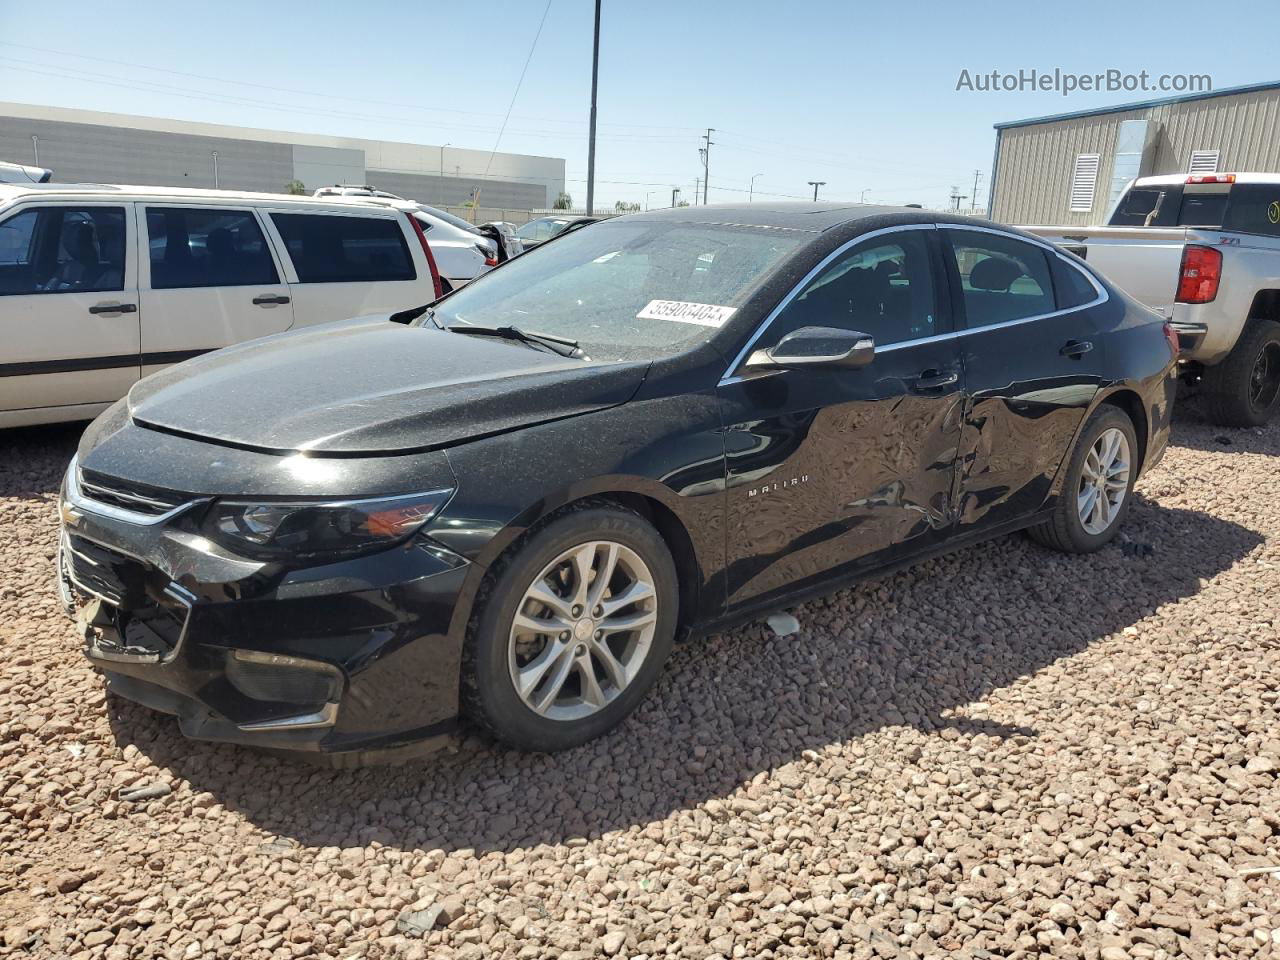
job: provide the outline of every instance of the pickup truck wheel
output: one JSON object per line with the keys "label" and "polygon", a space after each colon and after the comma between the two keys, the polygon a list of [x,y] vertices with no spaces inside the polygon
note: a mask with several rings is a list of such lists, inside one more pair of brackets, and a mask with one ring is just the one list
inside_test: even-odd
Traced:
{"label": "pickup truck wheel", "polygon": [[1086,553],[1096,551],[1113,539],[1128,512],[1132,490],[1140,465],[1136,460],[1139,450],[1133,425],[1128,415],[1116,407],[1105,404],[1095,411],[1087,422],[1071,455],[1064,482],[1049,520],[1027,530],[1032,539],[1045,546],[1067,553]]}
{"label": "pickup truck wheel", "polygon": [[674,562],[660,534],[638,514],[610,505],[591,505],[567,512],[548,523],[496,567],[478,602],[480,609],[471,626],[464,651],[461,695],[467,717],[507,744],[525,750],[549,752],[575,746],[609,731],[634,710],[656,679],[672,645],[678,613],[679,592]]}
{"label": "pickup truck wheel", "polygon": [[1225,426],[1261,426],[1267,423],[1280,407],[1280,323],[1268,320],[1255,320],[1246,326],[1234,348],[1219,365],[1205,369],[1204,380],[1206,413],[1214,423]]}

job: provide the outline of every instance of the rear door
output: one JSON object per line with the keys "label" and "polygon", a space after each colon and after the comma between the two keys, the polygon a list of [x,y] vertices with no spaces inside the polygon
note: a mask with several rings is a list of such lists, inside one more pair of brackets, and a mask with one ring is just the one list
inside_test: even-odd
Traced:
{"label": "rear door", "polygon": [[19,207],[0,219],[0,410],[86,406],[85,416],[95,412],[91,406],[112,402],[125,394],[139,375],[139,304],[136,266],[134,209],[130,203],[49,202]]}
{"label": "rear door", "polygon": [[141,289],[143,319],[141,332],[144,376],[169,364],[221,347],[286,330],[294,322],[290,293],[253,207],[236,205],[190,205],[149,203],[139,204],[143,229],[141,248],[143,262]]}
{"label": "rear door", "polygon": [[960,305],[961,351],[967,384],[966,413],[960,448],[960,533],[1024,518],[1042,506],[1083,416],[1100,387],[1104,345],[1091,307],[1104,301],[1105,293],[1064,255],[996,230],[947,228],[942,231],[955,302]]}
{"label": "rear door", "polygon": [[[886,230],[853,242],[820,265],[766,323],[719,386],[728,462],[727,526],[729,603],[731,607],[818,582],[840,567],[871,568],[936,545],[954,529],[954,464],[961,426],[963,385],[955,338],[951,336],[945,289],[937,286],[936,230],[931,226]],[[804,326],[840,327],[872,336],[876,355],[861,368],[801,368],[753,372],[740,365],[753,349],[773,347],[784,335]]]}
{"label": "rear door", "polygon": [[[349,212],[294,210],[270,210],[269,218],[276,241],[288,257],[288,278],[293,295],[296,321],[299,325],[312,325],[363,315],[399,311],[436,300],[432,277],[408,217],[398,211],[374,208]],[[420,252],[415,258],[414,244]]]}

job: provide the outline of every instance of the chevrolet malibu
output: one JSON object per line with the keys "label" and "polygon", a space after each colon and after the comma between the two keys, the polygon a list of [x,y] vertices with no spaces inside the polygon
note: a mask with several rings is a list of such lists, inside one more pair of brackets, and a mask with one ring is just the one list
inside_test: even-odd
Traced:
{"label": "chevrolet malibu", "polygon": [[601,735],[624,719],[652,687],[674,640],[772,612],[865,576],[1018,529],[1057,551],[1098,551],[1123,525],[1136,479],[1165,452],[1173,399],[1176,342],[1168,326],[1074,257],[1030,235],[981,221],[898,208],[758,204],[677,209],[618,218],[561,237],[426,308],[299,331],[224,349],[148,377],[86,430],[62,487],[59,569],[64,601],[82,626],[86,653],[114,693],[176,716],[186,736],[320,754],[341,765],[423,749],[448,736],[462,717],[517,749],[556,751]]}

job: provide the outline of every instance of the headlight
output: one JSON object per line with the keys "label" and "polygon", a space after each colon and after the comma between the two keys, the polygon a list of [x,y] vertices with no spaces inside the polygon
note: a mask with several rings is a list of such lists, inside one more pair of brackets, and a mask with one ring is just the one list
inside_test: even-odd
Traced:
{"label": "headlight", "polygon": [[210,507],[203,521],[204,534],[241,554],[272,559],[314,559],[318,557],[340,558],[388,546],[405,539],[422,527],[447,501],[453,490],[440,490],[427,493],[385,498],[321,502],[279,502],[219,500]]}

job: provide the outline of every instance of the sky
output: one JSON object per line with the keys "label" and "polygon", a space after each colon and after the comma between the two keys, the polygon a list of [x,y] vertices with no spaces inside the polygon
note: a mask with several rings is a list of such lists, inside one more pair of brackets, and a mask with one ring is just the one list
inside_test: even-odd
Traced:
{"label": "sky", "polygon": [[[710,203],[769,198],[810,198],[816,180],[822,199],[949,206],[953,189],[985,198],[994,142],[992,123],[1164,96],[1159,92],[956,89],[964,77],[1023,71],[1093,73],[1206,74],[1214,89],[1280,79],[1274,53],[1280,3],[1236,0],[1229,4],[1164,0],[1156,6],[1102,2],[816,2],[603,0],[598,108],[596,204],[668,205],[673,187],[692,201],[703,133],[711,126]],[[268,3],[233,0],[199,4],[60,0],[56,14],[29,0],[0,0],[0,100],[266,128],[564,157],[570,194],[578,206],[585,204],[594,0],[534,0]]]}

